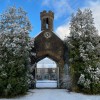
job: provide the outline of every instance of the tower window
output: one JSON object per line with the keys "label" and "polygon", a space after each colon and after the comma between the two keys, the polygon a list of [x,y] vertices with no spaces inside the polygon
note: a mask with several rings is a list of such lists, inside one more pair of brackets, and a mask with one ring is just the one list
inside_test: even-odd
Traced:
{"label": "tower window", "polygon": [[48,24],[46,24],[46,29],[48,29]]}
{"label": "tower window", "polygon": [[46,18],[46,29],[48,29],[48,18]]}

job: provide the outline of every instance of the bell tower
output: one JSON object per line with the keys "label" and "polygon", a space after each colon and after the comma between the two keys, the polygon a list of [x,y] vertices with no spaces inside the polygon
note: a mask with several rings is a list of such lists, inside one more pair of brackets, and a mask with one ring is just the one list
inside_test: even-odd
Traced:
{"label": "bell tower", "polygon": [[54,13],[51,11],[46,12],[45,9],[44,11],[40,13],[41,25],[41,31],[46,30],[54,31],[53,30],[53,25]]}

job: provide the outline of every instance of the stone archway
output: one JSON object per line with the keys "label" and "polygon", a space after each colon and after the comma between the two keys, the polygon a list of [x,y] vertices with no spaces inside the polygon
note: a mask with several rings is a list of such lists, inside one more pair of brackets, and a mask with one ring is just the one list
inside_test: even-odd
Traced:
{"label": "stone archway", "polygon": [[[34,63],[36,63],[42,59],[46,57],[48,57],[52,59],[57,63],[57,67],[59,67],[59,86],[57,87],[62,88],[64,88],[63,84],[64,80],[63,81],[64,77],[64,64],[67,63],[68,65],[68,50],[65,46],[63,42],[53,31],[53,25],[54,13],[51,11],[48,12],[44,11],[40,13],[41,23],[41,33],[36,36],[35,38],[34,45],[34,49],[33,47],[32,52],[35,52],[36,54],[36,58],[31,58],[31,62]],[[48,24],[48,28],[47,29],[46,24]],[[48,18],[48,22],[47,20]]]}
{"label": "stone archway", "polygon": [[[51,35],[52,33],[52,37],[47,39],[44,37],[45,31],[42,32],[36,37],[34,42],[35,46],[36,56],[36,61],[35,59],[36,63],[42,59],[46,57],[48,57],[55,61],[57,63],[57,67],[59,67],[59,83],[57,84],[59,84],[58,88],[63,88],[63,84],[64,70],[64,62],[65,64],[64,59],[64,46],[63,41],[62,41],[51,31],[52,32],[49,31]],[[46,43],[49,43],[48,48],[46,44]],[[48,31],[47,29],[46,33]],[[54,45],[55,43],[56,45],[57,46]]]}

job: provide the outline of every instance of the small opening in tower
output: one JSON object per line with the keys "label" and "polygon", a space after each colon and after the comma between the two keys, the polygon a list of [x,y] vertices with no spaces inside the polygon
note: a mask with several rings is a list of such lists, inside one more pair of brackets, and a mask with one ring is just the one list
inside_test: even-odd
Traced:
{"label": "small opening in tower", "polygon": [[46,29],[48,29],[48,18],[46,18]]}

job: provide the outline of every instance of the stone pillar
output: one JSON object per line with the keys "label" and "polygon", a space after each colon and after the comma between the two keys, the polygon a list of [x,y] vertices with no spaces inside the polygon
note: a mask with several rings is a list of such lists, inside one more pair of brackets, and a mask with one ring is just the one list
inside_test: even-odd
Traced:
{"label": "stone pillar", "polygon": [[64,63],[65,62],[61,61],[59,63],[58,61],[59,73],[59,88],[64,88],[63,80],[64,76]]}

